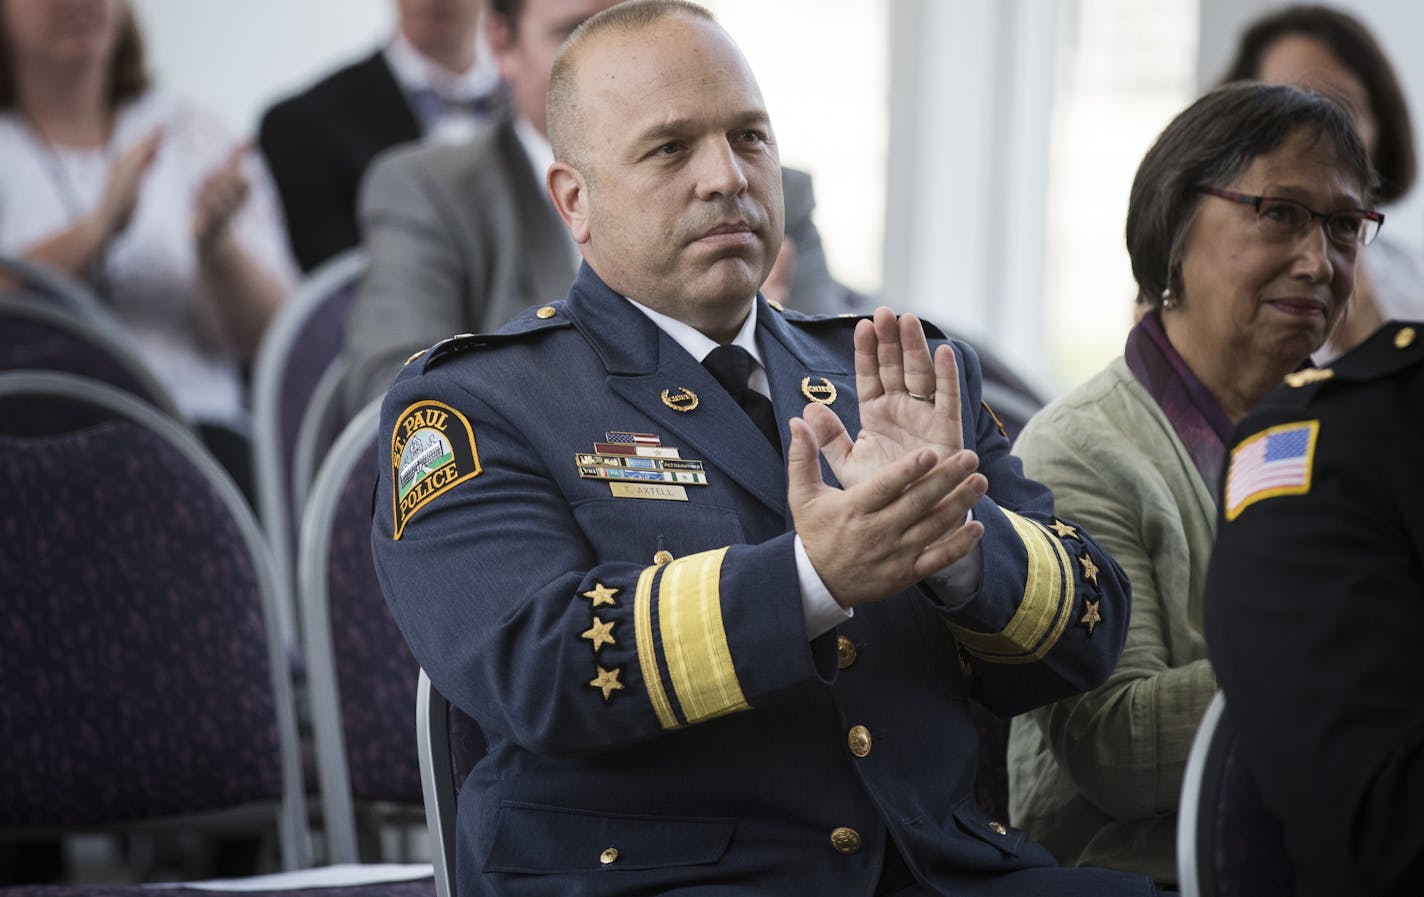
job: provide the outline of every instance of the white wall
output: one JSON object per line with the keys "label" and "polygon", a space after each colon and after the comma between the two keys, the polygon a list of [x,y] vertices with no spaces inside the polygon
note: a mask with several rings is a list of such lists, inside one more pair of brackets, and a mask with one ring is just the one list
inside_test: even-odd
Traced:
{"label": "white wall", "polygon": [[260,113],[272,101],[299,88],[336,65],[372,51],[394,28],[394,0],[129,0],[139,18],[151,67],[159,82],[194,97],[216,108],[239,134],[254,134]]}

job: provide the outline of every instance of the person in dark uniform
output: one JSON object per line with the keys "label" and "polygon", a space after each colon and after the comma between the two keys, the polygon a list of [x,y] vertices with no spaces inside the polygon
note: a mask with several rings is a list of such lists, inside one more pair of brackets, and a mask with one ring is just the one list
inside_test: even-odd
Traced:
{"label": "person in dark uniform", "polygon": [[437,688],[480,723],[490,748],[460,789],[456,875],[461,895],[803,894],[1152,895],[1146,878],[1103,870],[1058,868],[1045,850],[973,803],[977,740],[968,698],[1008,715],[1102,682],[1118,657],[1127,623],[1128,586],[1118,567],[1080,527],[1055,517],[1051,493],[1024,476],[980,396],[982,378],[973,349],[882,308],[869,320],[807,317],[770,304],[759,294],[784,232],[779,159],[763,99],[740,51],[703,8],[672,0],[619,4],[585,21],[563,47],[550,77],[550,194],[585,260],[566,299],[522,313],[498,333],[452,338],[415,356],[384,398],[373,551],[379,578],[398,625]]}
{"label": "person in dark uniform", "polygon": [[1209,652],[1240,734],[1243,756],[1266,804],[1281,822],[1300,896],[1417,894],[1424,877],[1424,677],[1420,670],[1424,628],[1424,377],[1424,322],[1389,324],[1328,368],[1297,371],[1239,426],[1223,483],[1220,526],[1208,576],[1205,613]]}

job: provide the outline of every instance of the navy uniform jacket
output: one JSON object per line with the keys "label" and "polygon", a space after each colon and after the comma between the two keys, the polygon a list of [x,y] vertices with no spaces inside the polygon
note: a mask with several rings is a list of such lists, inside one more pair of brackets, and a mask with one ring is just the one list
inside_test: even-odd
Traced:
{"label": "navy uniform jacket", "polygon": [[[1297,372],[1240,424],[1227,476],[1220,523],[1206,587],[1205,620],[1209,652],[1239,731],[1244,757],[1267,805],[1281,821],[1300,895],[1418,895],[1424,872],[1424,569],[1424,323],[1390,323],[1328,369]],[[1273,470],[1261,471],[1261,459],[1269,457]]]}
{"label": "navy uniform jacket", "polygon": [[[1152,893],[1145,879],[1094,870],[1059,870],[1045,850],[978,809],[971,797],[977,752],[976,731],[965,702],[972,693],[1000,714],[1016,713],[1102,682],[1119,654],[1127,625],[1128,586],[1117,566],[1079,530],[1054,531],[1051,494],[1025,477],[979,397],[979,372],[972,350],[955,342],[966,407],[965,445],[978,451],[991,491],[973,510],[985,527],[982,587],[962,607],[947,612],[918,587],[857,611],[849,622],[809,642],[801,610],[783,459],[704,368],[584,265],[565,301],[523,313],[497,334],[441,343],[409,362],[385,398],[373,544],[377,570],[397,622],[436,686],[481,724],[491,748],[460,791],[458,875],[462,894],[872,894],[890,835],[920,879],[954,895]],[[757,334],[784,440],[810,394],[829,399],[852,433],[858,432],[850,321],[779,314],[759,298]],[[687,499],[617,497],[616,491]]]}

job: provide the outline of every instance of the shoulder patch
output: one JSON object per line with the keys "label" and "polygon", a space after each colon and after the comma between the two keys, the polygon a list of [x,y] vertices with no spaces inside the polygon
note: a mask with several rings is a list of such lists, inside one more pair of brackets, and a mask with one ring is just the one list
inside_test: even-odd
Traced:
{"label": "shoulder patch", "polygon": [[473,430],[467,418],[457,410],[443,403],[431,400],[424,400],[408,406],[396,420],[391,437],[393,540],[399,540],[406,524],[418,510],[456,485],[479,475],[481,471]]}
{"label": "shoulder patch", "polygon": [[1272,426],[1240,442],[1231,452],[1224,493],[1226,521],[1233,521],[1252,503],[1279,496],[1307,494],[1311,488],[1314,456],[1320,425],[1318,419]]}

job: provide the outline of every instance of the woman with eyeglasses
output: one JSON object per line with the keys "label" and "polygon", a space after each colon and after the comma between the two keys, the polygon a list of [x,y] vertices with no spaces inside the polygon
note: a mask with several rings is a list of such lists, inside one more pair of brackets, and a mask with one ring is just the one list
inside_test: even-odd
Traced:
{"label": "woman with eyeglasses", "polygon": [[[1202,635],[1201,597],[1216,523],[1218,478],[1234,425],[1287,376],[1311,376],[1305,365],[1341,318],[1354,287],[1356,257],[1384,220],[1370,206],[1375,179],[1347,110],[1328,99],[1287,86],[1241,83],[1218,88],[1191,105],[1167,126],[1140,164],[1130,195],[1125,238],[1145,314],[1129,334],[1122,358],[1033,418],[1015,445],[1029,475],[1051,487],[1059,513],[1088,527],[1132,579],[1132,619],[1120,664],[1104,686],[1013,720],[1009,751],[1011,817],[1067,864],[1092,864],[1146,873],[1165,885],[1176,883],[1175,836],[1179,789],[1192,738],[1216,687]],[[1065,622],[1073,638],[1093,639],[1094,615],[1079,608]]]}
{"label": "woman with eyeglasses", "polygon": [[[1407,100],[1388,57],[1364,24],[1346,12],[1322,5],[1298,4],[1274,10],[1253,22],[1243,33],[1224,81],[1255,80],[1296,85],[1330,95],[1350,108],[1355,125],[1379,179],[1376,201],[1387,205],[1403,198],[1412,188],[1418,167]],[[1424,259],[1418,252],[1386,237],[1360,254],[1355,294],[1348,313],[1316,358],[1320,364],[1356,346],[1388,320],[1424,318]]]}

